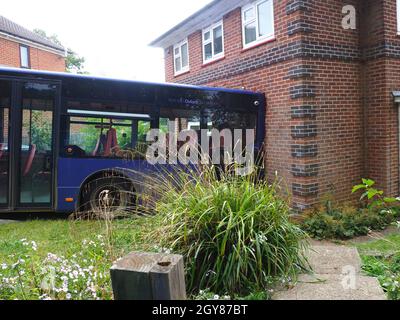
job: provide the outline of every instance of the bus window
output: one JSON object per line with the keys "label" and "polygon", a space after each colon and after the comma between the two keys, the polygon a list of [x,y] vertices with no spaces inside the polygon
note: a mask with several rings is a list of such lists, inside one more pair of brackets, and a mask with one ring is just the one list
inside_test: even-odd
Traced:
{"label": "bus window", "polygon": [[176,134],[185,130],[193,130],[197,131],[200,130],[200,109],[196,108],[179,109],[171,108],[160,108],[160,131],[167,133],[170,126],[173,127]]}
{"label": "bus window", "polygon": [[9,122],[9,113],[11,90],[11,83],[7,81],[0,81],[0,206],[6,206],[8,203],[8,190],[9,182],[8,184],[9,168],[9,151],[8,144]]}
{"label": "bus window", "polygon": [[[198,141],[200,141],[201,115],[199,108],[188,108],[184,109],[172,108],[161,108],[160,113],[159,128],[161,132],[167,133],[167,138],[172,129],[174,133],[178,138],[179,133],[183,132],[187,130],[193,130],[197,132]],[[178,149],[186,142],[181,141],[177,141],[177,145]]]}
{"label": "bus window", "polygon": [[20,204],[40,204],[47,205],[51,203],[52,181],[53,137],[53,113],[56,91],[53,85],[37,83],[25,83],[22,92],[22,119],[20,149],[20,196],[19,200]]}
{"label": "bus window", "polygon": [[146,136],[150,128],[150,120],[124,119],[70,116],[64,116],[63,122],[66,128],[64,134],[64,143],[62,147],[62,152],[63,156],[76,157],[117,158],[122,158],[133,159],[142,158],[147,149]]}
{"label": "bus window", "polygon": [[[211,133],[211,129],[216,129],[220,132],[226,129],[230,130],[233,138],[232,143],[232,147],[240,146],[239,141],[234,141],[235,135],[234,130],[242,130],[242,134],[240,135],[241,143],[241,148],[244,150],[248,142],[246,140],[246,129],[256,129],[257,117],[258,115],[243,111],[230,110],[223,108],[207,108],[203,110],[203,120],[207,125],[209,131],[208,134],[210,137]],[[220,145],[222,146],[224,140],[220,140]],[[212,145],[212,141],[210,140],[210,145]]]}
{"label": "bus window", "polygon": [[255,129],[257,119],[256,114],[247,113],[243,111],[239,112],[239,111],[223,109],[224,108],[208,108],[204,110],[204,116],[205,120],[209,125],[212,129],[216,129],[220,131],[224,129],[228,129],[232,130],[237,129]]}

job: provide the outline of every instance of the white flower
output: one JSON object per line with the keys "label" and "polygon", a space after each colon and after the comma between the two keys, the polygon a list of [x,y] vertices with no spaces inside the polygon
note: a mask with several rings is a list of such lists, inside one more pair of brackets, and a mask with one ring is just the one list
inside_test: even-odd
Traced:
{"label": "white flower", "polygon": [[32,250],[37,251],[37,245],[35,241],[31,241]]}
{"label": "white flower", "polygon": [[69,300],[72,298],[71,294],[69,293],[66,294],[66,299]]}
{"label": "white flower", "polygon": [[8,265],[7,267],[7,264],[3,263],[2,265],[1,263],[1,269],[3,270],[7,269]]}
{"label": "white flower", "polygon": [[218,295],[214,295],[214,300],[219,300],[220,298],[220,296]]}

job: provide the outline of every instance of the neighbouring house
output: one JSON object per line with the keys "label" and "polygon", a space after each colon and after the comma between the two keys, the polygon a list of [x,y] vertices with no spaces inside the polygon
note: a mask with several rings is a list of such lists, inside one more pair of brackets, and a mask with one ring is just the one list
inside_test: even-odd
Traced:
{"label": "neighbouring house", "polygon": [[0,66],[24,68],[54,71],[65,72],[65,63],[66,51],[64,47],[53,42],[17,24],[2,16],[0,16]]}
{"label": "neighbouring house", "polygon": [[[293,195],[293,207],[301,210],[316,204],[325,194],[331,194],[341,201],[352,200],[351,189],[363,177],[374,178],[389,195],[399,195],[399,125],[400,79],[400,0],[228,0],[215,0],[205,7],[151,43],[155,47],[162,47],[165,51],[165,69],[168,82],[247,89],[264,92],[267,99],[266,132],[266,166],[271,180],[277,171]],[[351,16],[352,8],[356,8],[356,29],[349,29],[342,22]]]}

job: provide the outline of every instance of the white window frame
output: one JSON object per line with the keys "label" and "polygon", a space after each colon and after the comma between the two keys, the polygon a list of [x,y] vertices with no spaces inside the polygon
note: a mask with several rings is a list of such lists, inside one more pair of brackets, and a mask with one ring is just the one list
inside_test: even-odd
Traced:
{"label": "white window frame", "polygon": [[396,1],[397,7],[397,34],[400,35],[400,0],[398,0]]}
{"label": "white window frame", "polygon": [[[253,47],[261,43],[271,40],[275,39],[275,26],[274,5],[273,0],[258,0],[246,6],[242,7],[242,34],[243,48],[245,49]],[[263,36],[259,36],[259,21],[258,6],[264,2],[269,2],[272,7],[272,33]],[[245,38],[245,27],[249,24],[254,23],[255,21],[256,27],[256,40],[250,43],[246,44]],[[245,12],[249,10],[249,9],[253,9],[255,13],[255,18],[245,22]]]}
{"label": "white window frame", "polygon": [[[30,49],[28,46],[19,44],[21,45],[19,46],[20,54],[20,64],[21,68],[25,68],[28,69],[30,68]],[[24,65],[24,58],[26,58],[26,65]],[[24,57],[23,52],[27,53],[26,54],[26,57]]]}
{"label": "white window frame", "polygon": [[[174,75],[176,76],[189,71],[190,70],[190,66],[189,55],[190,57],[189,49],[189,45],[188,40],[187,38],[174,45],[173,50],[173,57]],[[183,47],[186,43],[187,45],[187,49],[188,55],[187,59],[188,61],[188,65],[185,67],[182,66],[182,45]],[[180,58],[181,64],[181,70],[177,71],[176,60],[178,58]],[[179,49],[179,54],[177,54],[175,53],[176,49]]]}
{"label": "white window frame", "polygon": [[[214,61],[222,58],[225,56],[224,49],[225,48],[224,43],[224,31],[223,20],[222,20],[202,30],[202,38],[203,60],[203,64],[207,64]],[[222,33],[222,52],[217,54],[214,53],[214,29],[219,28],[217,27],[221,27]],[[212,47],[212,54],[211,58],[207,59],[206,60],[205,51],[205,46],[211,43]],[[210,32],[210,38],[209,40],[205,40],[205,34],[207,33]]]}

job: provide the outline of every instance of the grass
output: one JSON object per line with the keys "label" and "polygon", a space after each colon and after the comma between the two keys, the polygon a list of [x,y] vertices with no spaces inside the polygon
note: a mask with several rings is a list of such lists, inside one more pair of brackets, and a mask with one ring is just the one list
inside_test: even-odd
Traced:
{"label": "grass", "polygon": [[396,300],[400,300],[400,234],[393,234],[374,241],[356,244],[361,256],[363,264],[362,268],[365,273],[370,276],[376,277],[387,294],[389,299]]}
{"label": "grass", "polygon": [[367,255],[374,252],[381,253],[384,255],[389,254],[393,254],[394,252],[398,252],[400,249],[400,234],[392,234],[378,240],[365,243],[358,244],[357,246],[359,251],[361,255]]}
{"label": "grass", "polygon": [[[73,291],[86,290],[86,283],[80,286],[70,284],[69,289],[72,293],[71,299],[112,299],[111,286],[108,269],[112,266],[113,258],[106,254],[107,248],[101,247],[99,252],[91,248],[87,248],[82,244],[86,240],[95,240],[98,235],[106,237],[104,222],[98,221],[39,220],[0,225],[0,300],[7,299],[27,299],[31,300],[42,299],[66,299],[68,293],[58,293],[54,295],[46,294],[45,290],[41,290],[34,280],[39,272],[28,271],[43,265],[49,253],[65,258],[63,265],[74,265],[75,261],[72,257],[78,255],[77,261],[84,270],[86,264],[82,262],[83,258],[95,256],[94,262],[89,261],[86,265],[93,264],[96,270],[102,270],[105,275],[105,279],[99,283],[96,292],[96,296],[79,296],[79,292],[74,295]],[[156,246],[157,240],[152,241],[149,235],[155,228],[157,222],[154,217],[142,217],[134,219],[117,220],[113,222],[113,243],[116,256],[122,256],[132,251],[147,251],[152,252],[161,250]],[[10,277],[10,272],[16,272],[9,267],[22,257],[26,260],[26,274],[22,275],[23,291],[17,284],[12,292],[2,288],[2,282],[6,277]],[[249,300],[267,300],[271,297],[268,291],[254,291],[246,296],[233,295],[228,297],[218,296],[208,290],[197,296],[190,296],[196,300],[228,299]],[[24,241],[29,243],[34,242],[37,246],[36,252],[23,245]],[[3,263],[11,269],[2,270]],[[78,253],[82,253],[84,257],[80,258]],[[57,268],[62,267],[58,264]]]}
{"label": "grass", "polygon": [[[97,235],[105,235],[104,228],[104,223],[100,221],[94,221],[42,220],[22,222],[0,225],[0,261],[7,260],[8,255],[15,254],[19,247],[16,243],[21,239],[27,239],[30,241],[35,241],[38,245],[38,255],[44,256],[49,252],[61,255],[68,255],[79,252],[83,240],[92,238]],[[123,254],[130,251],[148,249],[152,246],[144,240],[144,236],[149,229],[152,229],[152,222],[151,218],[140,218],[136,219],[126,219],[114,222],[114,242],[119,254]]]}
{"label": "grass", "polygon": [[[109,277],[109,268],[116,259],[132,251],[158,251],[147,235],[154,227],[154,217],[143,217],[134,219],[117,220],[113,222],[112,251],[108,246],[106,230],[103,221],[80,221],[54,220],[48,221],[40,220],[0,225],[0,299],[25,299],[29,300],[46,299],[112,299],[111,283]],[[50,290],[48,283],[51,283],[51,288],[56,288]]]}

